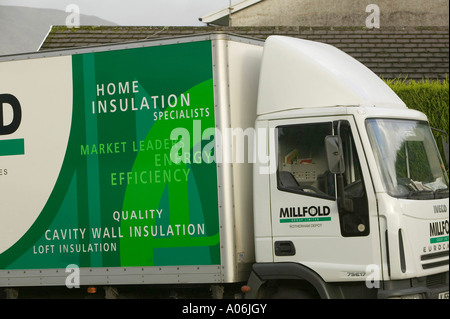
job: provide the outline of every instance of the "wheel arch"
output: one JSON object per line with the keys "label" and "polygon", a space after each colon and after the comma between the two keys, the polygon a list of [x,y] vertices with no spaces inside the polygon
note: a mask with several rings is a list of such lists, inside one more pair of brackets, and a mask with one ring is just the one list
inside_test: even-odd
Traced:
{"label": "wheel arch", "polygon": [[315,272],[306,266],[296,263],[258,263],[253,265],[251,274],[249,278],[248,285],[251,289],[246,295],[245,297],[251,299],[256,299],[265,285],[271,282],[283,280],[288,280],[292,281],[305,282],[312,286],[320,297],[320,298],[325,299],[344,298],[339,288],[327,283]]}

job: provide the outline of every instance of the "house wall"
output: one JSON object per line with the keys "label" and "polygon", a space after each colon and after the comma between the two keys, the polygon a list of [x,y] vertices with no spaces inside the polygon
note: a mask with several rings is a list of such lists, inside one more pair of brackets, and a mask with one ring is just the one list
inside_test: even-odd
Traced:
{"label": "house wall", "polygon": [[449,26],[449,0],[431,0],[427,1],[419,0],[264,0],[254,5],[232,14],[231,25],[236,26],[347,26],[366,27],[366,18],[371,14],[366,12],[366,7],[370,4],[376,4],[380,9],[380,27],[438,26]]}

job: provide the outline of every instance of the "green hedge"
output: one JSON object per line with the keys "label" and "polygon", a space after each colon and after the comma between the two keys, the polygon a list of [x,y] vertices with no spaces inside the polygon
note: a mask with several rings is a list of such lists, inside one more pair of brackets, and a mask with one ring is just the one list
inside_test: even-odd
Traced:
{"label": "green hedge", "polygon": [[398,79],[394,80],[386,80],[386,82],[406,104],[410,108],[418,110],[426,114],[432,127],[449,132],[449,83],[448,79],[443,81],[433,80],[426,80],[416,81],[404,79]]}

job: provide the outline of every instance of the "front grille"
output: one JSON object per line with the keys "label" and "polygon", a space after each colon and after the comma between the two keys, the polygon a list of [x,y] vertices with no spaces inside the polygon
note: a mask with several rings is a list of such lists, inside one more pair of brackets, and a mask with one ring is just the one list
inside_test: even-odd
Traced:
{"label": "front grille", "polygon": [[440,273],[438,274],[427,276],[426,280],[426,284],[428,288],[430,288],[432,287],[446,284],[447,273]]}
{"label": "front grille", "polygon": [[425,269],[429,269],[447,265],[449,264],[449,252],[448,250],[446,251],[427,254],[421,256],[422,268]]}

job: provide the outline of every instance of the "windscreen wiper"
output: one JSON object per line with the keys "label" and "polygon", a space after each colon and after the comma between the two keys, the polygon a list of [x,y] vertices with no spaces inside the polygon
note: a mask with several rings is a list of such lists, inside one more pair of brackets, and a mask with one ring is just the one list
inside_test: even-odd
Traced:
{"label": "windscreen wiper", "polygon": [[434,198],[437,199],[444,198],[448,198],[449,196],[449,188],[438,189],[434,191]]}
{"label": "windscreen wiper", "polygon": [[434,199],[435,197],[435,195],[433,191],[429,190],[418,190],[416,191],[410,191],[407,197],[409,199]]}

